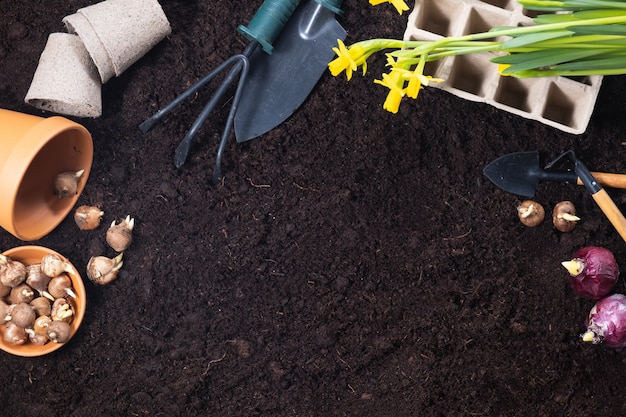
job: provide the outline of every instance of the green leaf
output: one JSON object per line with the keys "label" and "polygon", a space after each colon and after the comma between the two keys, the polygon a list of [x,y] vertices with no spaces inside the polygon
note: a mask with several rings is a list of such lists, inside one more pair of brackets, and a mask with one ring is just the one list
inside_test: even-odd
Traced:
{"label": "green leaf", "polygon": [[574,21],[578,20],[574,18],[573,14],[543,14],[538,16],[533,19],[533,22],[537,24],[545,24],[560,23]]}
{"label": "green leaf", "polygon": [[503,42],[502,49],[511,49],[515,48],[531,46],[533,44],[544,41],[549,40],[571,36],[573,33],[568,30],[552,30],[544,32],[534,33],[519,36],[507,41]]}
{"label": "green leaf", "polygon": [[596,55],[602,54],[604,51],[588,50],[567,50],[549,49],[539,51],[501,56],[491,59],[492,62],[500,64],[509,64],[511,66],[503,71],[503,74],[531,69],[542,68],[577,60]]}
{"label": "green leaf", "polygon": [[[620,16],[625,15],[626,11],[621,9],[597,9],[593,10],[585,10],[577,11],[571,14],[575,19],[582,20],[586,20],[600,18]],[[626,7],[626,2],[624,2],[624,7]]]}
{"label": "green leaf", "polygon": [[622,56],[620,57],[604,58],[571,62],[555,65],[552,69],[560,71],[569,71],[576,70],[574,71],[589,70],[603,70],[623,68],[626,69],[626,56]]}
{"label": "green leaf", "polygon": [[587,34],[610,35],[626,35],[626,24],[615,24],[613,25],[595,25],[575,26],[571,26],[567,28],[577,34]]}

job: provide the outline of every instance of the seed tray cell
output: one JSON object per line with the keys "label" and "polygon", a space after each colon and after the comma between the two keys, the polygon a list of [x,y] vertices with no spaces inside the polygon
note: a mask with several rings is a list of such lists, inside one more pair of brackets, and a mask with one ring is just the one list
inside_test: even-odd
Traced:
{"label": "seed tray cell", "polygon": [[[425,65],[425,74],[444,79],[442,83],[432,83],[431,86],[447,91],[467,100],[486,103],[498,108],[523,117],[536,120],[569,133],[579,134],[585,131],[592,114],[602,81],[601,75],[581,78],[555,77],[520,79],[502,76],[497,71],[497,65],[489,61],[496,55],[489,53],[478,53],[469,55],[449,57]],[[495,26],[522,26],[531,25],[536,12],[526,10],[514,0],[416,0],[414,8],[409,17],[404,40],[434,40],[450,36],[458,36],[487,31]]]}

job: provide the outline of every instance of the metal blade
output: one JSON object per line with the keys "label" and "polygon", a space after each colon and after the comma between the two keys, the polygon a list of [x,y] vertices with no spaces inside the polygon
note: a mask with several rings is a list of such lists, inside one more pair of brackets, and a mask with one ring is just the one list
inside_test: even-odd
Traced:
{"label": "metal blade", "polygon": [[244,142],[264,134],[282,123],[304,102],[326,69],[334,54],[331,47],[336,46],[338,39],[345,40],[346,32],[336,20],[335,13],[314,0],[305,0],[298,7],[274,43],[274,52],[270,55],[258,50],[250,58],[250,71],[235,118],[235,133],[238,142]]}
{"label": "metal blade", "polygon": [[483,173],[498,187],[508,192],[530,198],[535,195],[536,188],[539,181],[576,182],[577,176],[575,172],[569,171],[550,171],[543,169],[540,165],[539,156],[539,152],[535,151],[521,152],[508,154],[500,157],[489,164],[484,168]]}

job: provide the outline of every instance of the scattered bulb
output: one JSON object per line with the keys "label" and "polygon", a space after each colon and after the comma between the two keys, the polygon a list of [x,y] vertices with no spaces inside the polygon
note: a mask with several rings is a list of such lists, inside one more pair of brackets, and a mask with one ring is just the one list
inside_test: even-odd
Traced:
{"label": "scattered bulb", "polygon": [[117,225],[115,221],[113,221],[106,234],[106,241],[115,251],[122,252],[128,248],[132,242],[132,231],[134,227],[134,219],[129,215]]}
{"label": "scattered bulb", "polygon": [[542,205],[535,201],[529,200],[524,200],[517,208],[518,216],[522,224],[528,227],[535,227],[539,225],[544,219],[545,215],[545,211]]}
{"label": "scattered bulb", "polygon": [[84,205],[77,208],[74,215],[75,224],[76,223],[80,230],[93,230],[97,228],[100,224],[101,219],[104,213],[100,208],[93,206],[86,206]]}
{"label": "scattered bulb", "polygon": [[101,285],[107,284],[115,280],[123,264],[122,258],[124,253],[121,253],[114,258],[109,258],[102,256],[91,257],[87,265],[87,275],[90,280],[96,284]]}
{"label": "scattered bulb", "polygon": [[576,226],[577,222],[581,220],[576,214],[576,210],[574,204],[570,201],[563,201],[554,206],[553,213],[553,223],[556,229],[562,232],[571,232]]}

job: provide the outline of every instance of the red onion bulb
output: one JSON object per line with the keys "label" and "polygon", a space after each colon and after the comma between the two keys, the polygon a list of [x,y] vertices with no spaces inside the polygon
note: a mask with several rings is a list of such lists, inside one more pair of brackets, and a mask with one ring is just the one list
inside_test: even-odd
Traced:
{"label": "red onion bulb", "polygon": [[619,270],[614,256],[611,251],[605,248],[596,246],[590,246],[578,249],[570,261],[561,262],[569,273],[569,282],[574,291],[579,295],[585,298],[596,300],[606,295],[612,290],[616,283],[619,275]]}
{"label": "red onion bulb", "polygon": [[582,336],[583,341],[595,344],[602,343],[609,347],[619,348],[626,347],[626,296],[622,294],[614,294],[598,301],[591,310],[586,322],[587,330]]}

